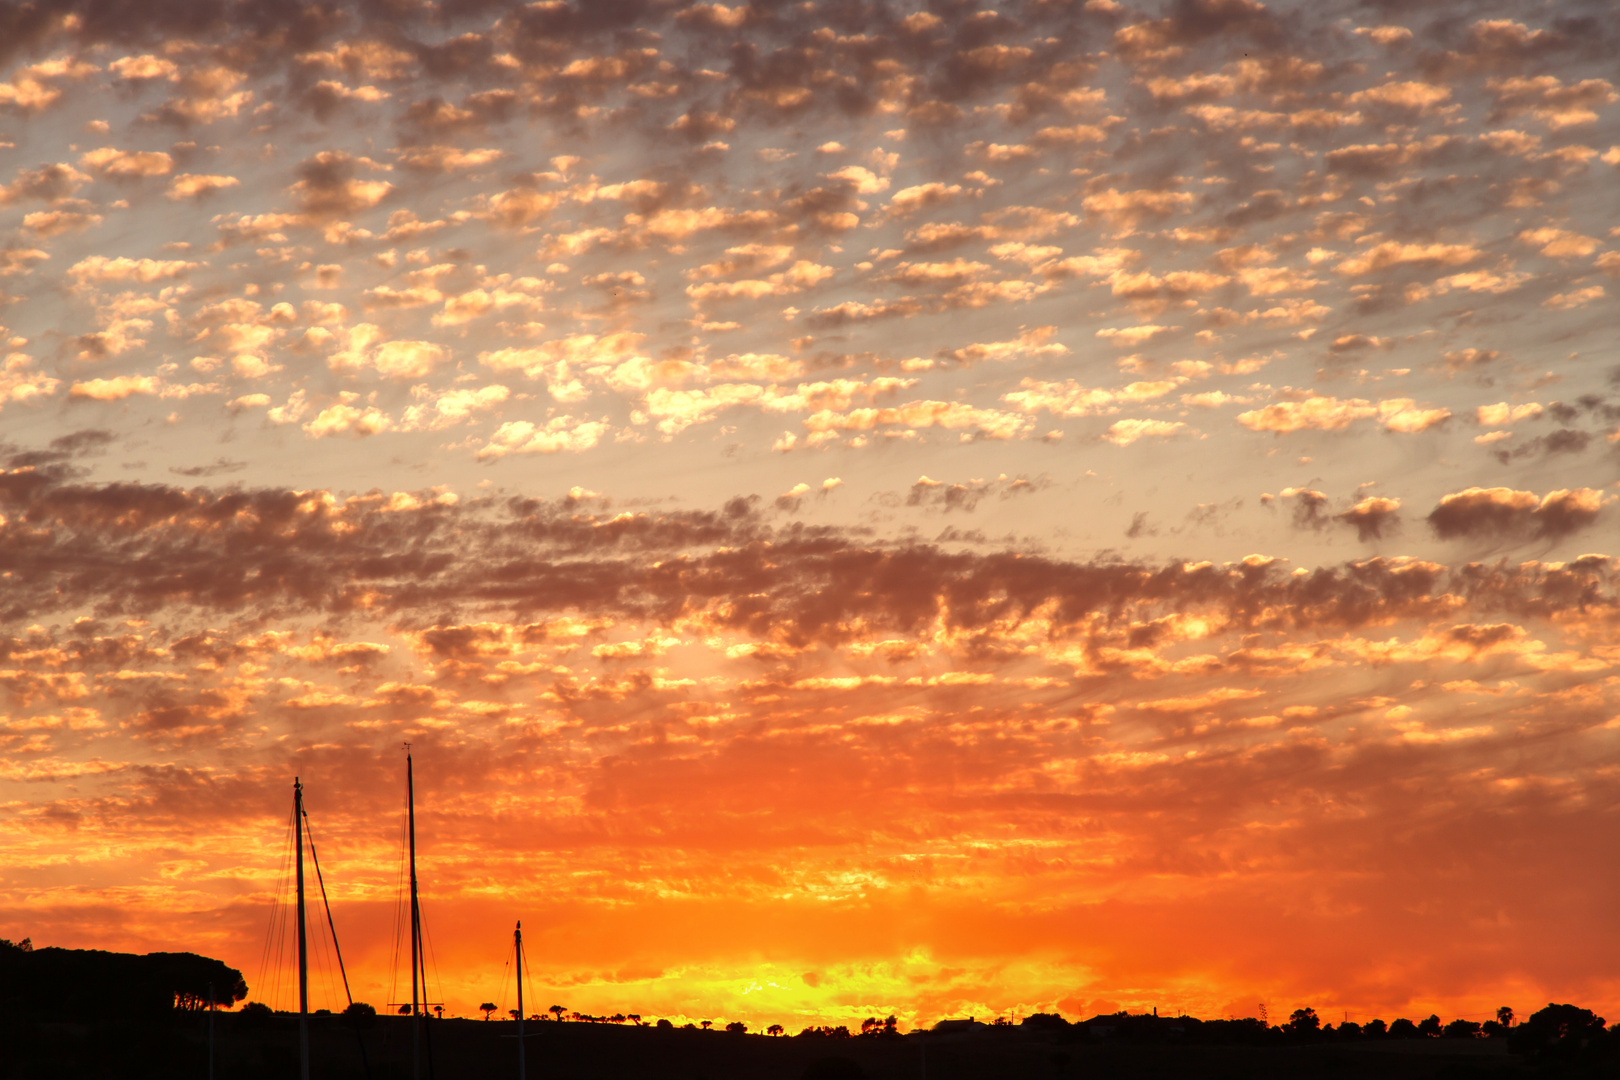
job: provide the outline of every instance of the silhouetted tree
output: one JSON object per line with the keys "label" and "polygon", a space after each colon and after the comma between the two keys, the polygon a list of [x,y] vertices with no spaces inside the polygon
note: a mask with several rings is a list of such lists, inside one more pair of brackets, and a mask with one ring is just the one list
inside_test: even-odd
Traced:
{"label": "silhouetted tree", "polygon": [[359,1028],[369,1028],[375,1024],[377,1016],[376,1008],[366,1002],[351,1002],[343,1011],[343,1015],[348,1019],[352,1026]]}
{"label": "silhouetted tree", "polygon": [[509,1015],[514,1021],[519,1019],[520,1015],[518,1010],[514,1008],[507,1010]]}
{"label": "silhouetted tree", "polygon": [[1415,1038],[1419,1036],[1418,1028],[1413,1022],[1406,1018],[1398,1018],[1389,1025],[1388,1032],[1388,1037],[1392,1038],[1403,1039]]}
{"label": "silhouetted tree", "polygon": [[767,1029],[767,1034],[771,1036],[778,1036],[782,1035],[784,1030],[782,1025],[778,1024],[772,1024]]}
{"label": "silhouetted tree", "polygon": [[1339,1025],[1337,1035],[1342,1039],[1351,1039],[1360,1038],[1363,1033],[1361,1026],[1358,1023],[1346,1020]]}
{"label": "silhouetted tree", "polygon": [[261,1027],[270,1023],[273,1018],[273,1010],[266,1004],[259,1002],[248,1002],[240,1011],[245,1026],[252,1027]]}
{"label": "silhouetted tree", "polygon": [[1293,1011],[1288,1022],[1284,1026],[1286,1030],[1295,1035],[1305,1035],[1317,1032],[1321,1025],[1320,1019],[1313,1008],[1305,1007]]}
{"label": "silhouetted tree", "polygon": [[642,1017],[638,1014],[627,1014],[626,1017],[634,1026],[642,1026]]}
{"label": "silhouetted tree", "polygon": [[704,1020],[700,1022],[702,1030],[708,1031],[712,1027],[713,1021],[711,1020]]}
{"label": "silhouetted tree", "polygon": [[1443,1030],[1441,1022],[1437,1014],[1432,1014],[1417,1025],[1417,1032],[1424,1037],[1439,1037]]}
{"label": "silhouetted tree", "polygon": [[734,1021],[726,1025],[725,1030],[730,1033],[739,1034],[746,1033],[747,1029],[746,1023],[739,1021]]}
{"label": "silhouetted tree", "polygon": [[1476,1037],[1481,1033],[1482,1027],[1481,1023],[1461,1018],[1457,1018],[1446,1024],[1442,1030],[1442,1035],[1447,1038],[1471,1038]]}
{"label": "silhouetted tree", "polygon": [[185,1012],[199,1012],[209,1009],[211,993],[213,1005],[227,1008],[247,997],[248,988],[240,973],[220,961],[188,953],[154,953],[145,957],[150,974],[148,978],[167,986],[172,994],[173,1007]]}
{"label": "silhouetted tree", "polygon": [[484,1012],[485,1016],[486,1022],[490,1019],[491,1014],[498,1008],[493,1002],[485,1002],[480,1005],[479,1009]]}
{"label": "silhouetted tree", "polygon": [[437,1018],[442,1020],[444,1011],[444,1006],[441,1004],[433,1006],[433,1010],[437,1017]]}
{"label": "silhouetted tree", "polygon": [[407,1005],[400,1005],[397,1011],[398,1015],[409,1015],[411,1012],[411,1006]]}
{"label": "silhouetted tree", "polygon": [[1384,1037],[1389,1030],[1383,1020],[1375,1018],[1362,1026],[1362,1034],[1367,1037],[1378,1038]]}
{"label": "silhouetted tree", "polygon": [[1572,1005],[1551,1003],[1511,1029],[1508,1048],[1515,1053],[1571,1055],[1604,1035],[1605,1021],[1590,1010]]}
{"label": "silhouetted tree", "polygon": [[1496,1012],[1496,1020],[1504,1029],[1512,1027],[1515,1015],[1513,1008],[1506,1006],[1501,1006]]}
{"label": "silhouetted tree", "polygon": [[655,1025],[658,1029],[667,1029],[672,1030],[674,1026],[671,1021],[666,1018],[660,1018]]}
{"label": "silhouetted tree", "polygon": [[553,1014],[556,1020],[561,1022],[563,1015],[567,1010],[565,1006],[557,1005],[552,1005],[548,1011]]}

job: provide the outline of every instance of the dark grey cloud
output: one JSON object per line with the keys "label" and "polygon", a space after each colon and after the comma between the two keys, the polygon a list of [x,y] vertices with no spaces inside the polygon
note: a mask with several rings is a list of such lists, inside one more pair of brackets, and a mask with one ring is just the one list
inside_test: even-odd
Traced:
{"label": "dark grey cloud", "polygon": [[1496,542],[1528,538],[1546,540],[1560,539],[1593,525],[1602,511],[1604,500],[1601,492],[1586,488],[1557,490],[1539,498],[1531,492],[1498,487],[1489,489],[1473,488],[1445,496],[1426,519],[1436,535],[1443,539],[1463,538]]}

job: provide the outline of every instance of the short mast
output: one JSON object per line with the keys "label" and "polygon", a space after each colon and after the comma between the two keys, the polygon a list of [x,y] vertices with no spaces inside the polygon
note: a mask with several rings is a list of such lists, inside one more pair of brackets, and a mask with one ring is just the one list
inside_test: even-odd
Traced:
{"label": "short mast", "polygon": [[303,791],[300,779],[295,777],[294,793],[295,799],[296,892],[297,938],[299,989],[299,1040],[301,1080],[310,1080],[309,1056],[307,947],[305,905],[305,887],[303,857]]}
{"label": "short mast", "polygon": [[519,1080],[526,1080],[526,1071],[524,1041],[524,1004],[523,997],[524,975],[524,963],[521,930],[521,921],[519,920],[514,931],[515,961],[517,980],[517,1009]]}
{"label": "short mast", "polygon": [[[416,868],[416,839],[414,809],[414,785],[412,760],[407,743],[407,776],[409,871],[411,930],[413,1061],[413,1080],[420,1080],[420,1027],[425,1010],[420,1008],[420,1002],[418,976],[420,968],[420,916]],[[425,984],[420,989],[425,996]]]}

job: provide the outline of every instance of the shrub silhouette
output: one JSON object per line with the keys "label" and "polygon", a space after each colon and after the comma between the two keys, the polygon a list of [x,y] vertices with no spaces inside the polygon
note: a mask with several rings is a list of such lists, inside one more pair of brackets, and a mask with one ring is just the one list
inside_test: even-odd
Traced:
{"label": "shrub silhouette", "polygon": [[1397,1019],[1390,1024],[1388,1030],[1388,1037],[1395,1039],[1406,1039],[1420,1037],[1417,1025],[1405,1017]]}
{"label": "shrub silhouette", "polygon": [[1439,1037],[1442,1033],[1442,1026],[1438,1015],[1432,1014],[1416,1026],[1418,1034],[1425,1037]]}

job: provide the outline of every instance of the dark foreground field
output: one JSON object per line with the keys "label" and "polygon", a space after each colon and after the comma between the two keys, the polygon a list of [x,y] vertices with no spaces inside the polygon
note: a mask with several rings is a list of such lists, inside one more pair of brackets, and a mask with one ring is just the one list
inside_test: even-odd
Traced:
{"label": "dark foreground field", "polygon": [[[577,1023],[528,1023],[528,1077],[532,1080],[974,1080],[1106,1080],[1117,1077],[1186,1080],[1345,1080],[1362,1077],[1401,1080],[1614,1076],[1613,1061],[1525,1061],[1509,1053],[1505,1039],[1430,1039],[1258,1046],[1185,1045],[1092,1038],[1079,1027],[1058,1033],[997,1028],[970,1034],[920,1034],[883,1038],[795,1038]],[[107,1080],[208,1077],[205,1025],[189,1018],[173,1024],[92,1024],[12,1021],[0,1021],[0,1078]],[[372,1080],[411,1080],[411,1033],[408,1021],[384,1016],[358,1034],[341,1016],[312,1019],[312,1080],[363,1080],[362,1039]],[[296,1080],[296,1021],[283,1015],[255,1024],[237,1013],[216,1016],[215,1076],[220,1080]],[[495,1080],[518,1075],[514,1022],[432,1021],[433,1070],[423,1066],[422,1080]]]}

